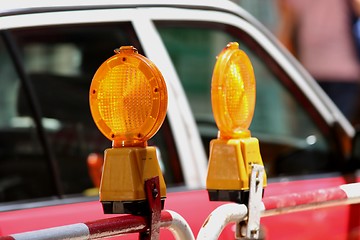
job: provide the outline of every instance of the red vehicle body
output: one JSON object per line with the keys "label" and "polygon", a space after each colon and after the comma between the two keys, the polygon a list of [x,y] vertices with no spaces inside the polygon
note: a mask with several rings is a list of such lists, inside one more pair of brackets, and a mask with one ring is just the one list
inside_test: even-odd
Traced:
{"label": "red vehicle body", "polygon": [[[293,239],[321,239],[324,235],[329,239],[360,239],[360,219],[358,213],[360,209],[360,204],[355,205],[349,205],[292,213],[285,213],[279,216],[263,217],[261,221],[267,239],[288,239],[289,235]],[[2,213],[0,222],[1,228],[0,235],[5,236],[15,233],[24,232],[83,222],[96,220],[105,218],[114,217],[114,215],[104,215],[102,209],[101,203],[97,201],[87,202],[64,205],[45,207],[40,210],[36,208]],[[206,190],[179,192],[169,193],[166,202],[165,208],[179,213],[186,219],[196,236],[204,221],[211,212],[224,202],[209,202]],[[273,196],[284,194],[301,192],[337,186],[348,183],[346,179],[339,177],[329,177],[327,178],[319,178],[315,180],[307,180],[279,183],[271,183],[266,189],[264,197]],[[231,226],[225,229],[222,234],[220,239],[234,239],[235,227]],[[172,238],[170,232],[162,229],[161,238],[168,239]],[[118,238],[131,239],[138,239],[137,233],[130,235],[126,235]],[[279,224],[284,227],[279,228]],[[360,178],[356,179],[359,183]]]}

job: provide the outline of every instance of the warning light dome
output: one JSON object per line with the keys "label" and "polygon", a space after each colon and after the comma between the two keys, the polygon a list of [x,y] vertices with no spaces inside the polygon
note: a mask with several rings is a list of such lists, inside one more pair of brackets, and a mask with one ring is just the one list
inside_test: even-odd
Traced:
{"label": "warning light dome", "polygon": [[155,65],[150,60],[139,54],[135,48],[131,46],[126,46],[114,51],[117,53],[105,61],[98,69],[93,77],[90,89],[90,107],[93,118],[98,128],[108,139],[113,140],[113,147],[128,146],[146,146],[146,141],[154,135],[161,126],[165,118],[167,107],[167,91],[165,82],[162,75]]}
{"label": "warning light dome", "polygon": [[238,43],[233,42],[228,44],[226,48],[218,55],[214,70],[212,79],[211,94],[212,107],[215,120],[219,130],[219,137],[226,139],[244,137],[250,137],[250,132],[248,129],[251,123],[254,112],[256,93],[256,87],[254,71],[250,60],[244,51],[240,50]]}

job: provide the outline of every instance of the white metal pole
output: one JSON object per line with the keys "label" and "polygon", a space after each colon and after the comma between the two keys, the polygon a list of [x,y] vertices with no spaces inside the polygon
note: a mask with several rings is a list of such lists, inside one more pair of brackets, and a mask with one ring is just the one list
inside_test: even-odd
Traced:
{"label": "white metal pole", "polygon": [[243,204],[230,203],[218,207],[211,213],[205,221],[198,234],[197,239],[216,240],[219,236],[227,224],[234,222],[239,222],[243,220],[247,215],[247,207]]}
{"label": "white metal pole", "polygon": [[184,218],[179,214],[173,211],[167,210],[167,212],[171,215],[172,219],[171,221],[161,223],[161,227],[166,228],[171,231],[176,240],[195,240],[195,238],[192,231],[190,227]]}

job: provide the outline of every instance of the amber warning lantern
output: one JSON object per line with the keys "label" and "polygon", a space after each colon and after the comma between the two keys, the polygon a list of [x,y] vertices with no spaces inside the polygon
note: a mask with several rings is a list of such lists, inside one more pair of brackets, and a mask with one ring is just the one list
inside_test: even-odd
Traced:
{"label": "amber warning lantern", "polygon": [[[211,93],[212,107],[215,120],[219,130],[218,134],[218,138],[211,141],[210,146],[209,162],[206,186],[208,191],[210,200],[228,201],[232,201],[240,203],[247,203],[249,188],[249,180],[252,164],[258,164],[263,165],[262,159],[260,153],[258,139],[252,137],[249,128],[254,112],[256,96],[256,85],[254,71],[250,60],[244,51],[240,50],[238,43],[229,43],[225,49],[219,54],[214,68],[212,80]],[[263,183],[266,185],[266,174]]]}
{"label": "amber warning lantern", "polygon": [[147,142],[160,128],[165,118],[167,109],[167,91],[165,82],[161,73],[151,61],[138,53],[134,47],[126,46],[116,50],[116,54],[108,59],[99,67],[94,76],[91,84],[89,96],[91,112],[95,123],[99,129],[112,143],[112,148],[105,150],[103,172],[100,187],[100,197],[105,213],[124,213],[141,214],[146,208],[146,198],[144,190],[144,180],[157,176],[160,180],[160,192],[163,206],[166,195],[166,186],[157,159],[156,148],[147,146]]}

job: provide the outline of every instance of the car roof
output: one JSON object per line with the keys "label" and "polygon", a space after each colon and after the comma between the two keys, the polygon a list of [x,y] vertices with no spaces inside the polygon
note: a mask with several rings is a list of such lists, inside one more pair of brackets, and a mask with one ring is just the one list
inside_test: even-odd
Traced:
{"label": "car roof", "polygon": [[172,8],[200,9],[205,10],[216,10],[233,14],[251,23],[267,35],[271,40],[273,38],[266,28],[254,17],[240,6],[229,0],[196,0],[198,1],[190,0],[154,0],[150,2],[149,0],[121,0],[117,2],[110,0],[64,0],[60,1],[46,0],[36,0],[32,1],[26,0],[17,0],[13,1],[9,0],[1,0],[0,13],[0,17],[5,16],[48,12],[71,11],[81,10],[102,9],[133,8],[149,8],[153,7]]}
{"label": "car roof", "polygon": [[36,0],[32,1],[26,0],[17,0],[13,1],[9,0],[1,0],[0,13],[0,17],[5,16],[38,13],[81,10],[102,9],[139,8],[149,8],[153,7],[170,8],[182,8],[191,9],[212,10],[216,10],[233,14],[249,22],[264,33],[268,38],[273,40],[273,36],[268,31],[258,20],[240,6],[229,0],[196,0],[198,1],[190,0],[155,0],[151,1],[147,0],[121,0],[117,2],[110,0],[64,0],[60,1],[46,0]]}
{"label": "car roof", "polygon": [[239,11],[246,15],[250,16],[247,12],[242,9],[236,4],[230,1],[222,0],[203,0],[199,1],[187,0],[175,0],[177,1],[159,0],[152,1],[144,0],[128,0],[116,2],[112,0],[104,0],[100,1],[96,0],[63,0],[61,1],[45,0],[30,1],[26,0],[20,0],[12,1],[8,0],[3,2],[0,8],[0,16],[14,15],[28,13],[48,12],[70,10],[102,9],[104,9],[131,7],[168,7],[189,8],[212,9],[217,9],[234,13]]}

